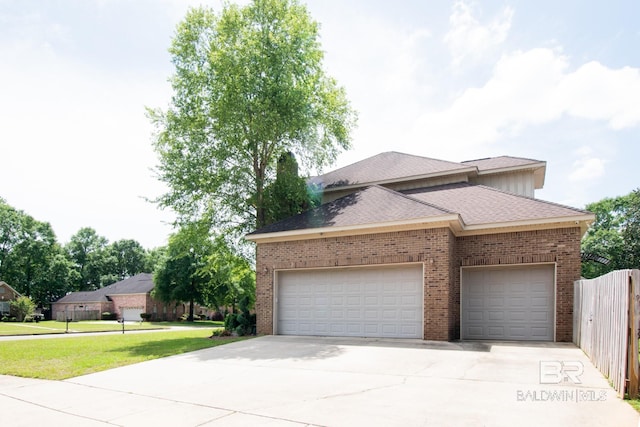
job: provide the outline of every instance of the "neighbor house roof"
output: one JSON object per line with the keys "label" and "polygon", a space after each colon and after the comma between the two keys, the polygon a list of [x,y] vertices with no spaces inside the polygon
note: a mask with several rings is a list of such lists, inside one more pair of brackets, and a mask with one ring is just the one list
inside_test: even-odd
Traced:
{"label": "neighbor house roof", "polygon": [[78,292],[73,292],[68,294],[56,301],[58,303],[78,303],[101,302],[105,302],[109,301],[108,297],[96,291],[80,291]]}
{"label": "neighbor house roof", "polygon": [[246,237],[251,241],[270,241],[325,237],[332,235],[370,232],[374,230],[392,229],[396,230],[421,228],[448,227],[457,235],[462,235],[497,232],[503,230],[548,228],[555,226],[581,226],[585,231],[588,223],[594,219],[594,215],[585,211],[552,203],[517,195],[481,185],[462,183],[413,190],[402,193],[377,186],[369,187],[306,212],[257,230]]}
{"label": "neighbor house roof", "polygon": [[132,294],[145,294],[149,292],[154,288],[153,275],[149,273],[141,273],[94,291],[73,292],[56,301],[59,303],[97,302],[104,302],[109,301],[109,297],[113,295]]}

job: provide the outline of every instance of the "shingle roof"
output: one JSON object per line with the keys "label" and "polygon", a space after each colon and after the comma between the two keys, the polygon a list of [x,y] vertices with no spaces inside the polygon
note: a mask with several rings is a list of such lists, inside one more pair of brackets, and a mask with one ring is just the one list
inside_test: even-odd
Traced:
{"label": "shingle roof", "polygon": [[342,227],[425,218],[437,217],[454,213],[407,196],[380,186],[370,186],[365,188],[314,209],[267,226],[255,231],[249,235],[330,227]]}
{"label": "shingle roof", "polygon": [[513,223],[525,221],[552,221],[575,218],[590,214],[586,211],[502,191],[491,187],[463,182],[407,191],[401,193],[379,186],[371,186],[306,212],[259,229],[248,236],[273,233],[335,227],[345,227],[369,224],[380,224],[425,219],[434,219],[454,215],[462,220],[462,227],[468,226]]}
{"label": "shingle roof", "polygon": [[413,177],[420,177],[466,170],[473,166],[459,163],[440,160],[395,152],[385,152],[311,179],[310,182],[321,186],[325,189],[359,184],[363,185],[374,184],[401,179],[409,180]]}
{"label": "shingle roof", "polygon": [[61,298],[55,302],[62,303],[77,303],[100,302],[104,302],[108,301],[107,296],[101,294],[97,291],[82,291],[80,292],[73,292],[68,294]]}
{"label": "shingle roof", "polygon": [[154,288],[153,277],[152,273],[140,273],[136,275],[102,288],[96,291],[104,294],[104,295],[127,294],[137,294],[150,292]]}
{"label": "shingle roof", "polygon": [[476,166],[480,172],[490,170],[515,167],[545,163],[542,161],[531,159],[507,156],[496,157],[464,161],[460,163],[470,166]]}
{"label": "shingle roof", "polygon": [[89,302],[101,302],[108,301],[110,295],[127,294],[144,294],[149,292],[154,288],[153,275],[149,273],[141,273],[97,290],[93,291],[73,292],[56,301],[62,303]]}
{"label": "shingle roof", "polygon": [[537,199],[526,197],[509,193],[490,187],[465,183],[459,183],[408,191],[404,193],[415,199],[438,206],[444,209],[459,213],[465,225],[474,225],[557,218],[589,214],[585,211]]}

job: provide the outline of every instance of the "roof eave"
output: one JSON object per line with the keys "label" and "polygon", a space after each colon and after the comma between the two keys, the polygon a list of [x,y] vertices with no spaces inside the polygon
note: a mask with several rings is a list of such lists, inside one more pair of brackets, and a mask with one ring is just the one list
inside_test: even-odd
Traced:
{"label": "roof eave", "polygon": [[324,238],[377,233],[393,231],[403,231],[430,228],[443,228],[448,227],[456,237],[460,237],[487,234],[495,234],[509,232],[580,227],[581,237],[585,234],[589,226],[595,219],[595,215],[590,213],[571,216],[535,219],[527,220],[492,223],[465,225],[461,217],[457,214],[451,214],[434,217],[413,219],[408,221],[398,221],[337,227],[328,227],[249,235],[244,238],[257,243],[269,243]]}
{"label": "roof eave", "polygon": [[581,237],[585,234],[588,228],[595,220],[595,215],[590,213],[586,213],[573,216],[557,217],[504,222],[468,225],[460,232],[455,236],[466,236],[521,231],[530,231],[546,229],[567,228],[579,227],[581,231]]}
{"label": "roof eave", "polygon": [[431,217],[424,217],[407,220],[352,225],[346,226],[313,228],[311,229],[293,230],[278,232],[246,235],[245,239],[258,243],[266,243],[288,241],[335,237],[347,235],[356,235],[378,233],[388,231],[401,231],[427,228],[450,227],[452,223],[461,223],[462,221],[458,214],[447,214]]}

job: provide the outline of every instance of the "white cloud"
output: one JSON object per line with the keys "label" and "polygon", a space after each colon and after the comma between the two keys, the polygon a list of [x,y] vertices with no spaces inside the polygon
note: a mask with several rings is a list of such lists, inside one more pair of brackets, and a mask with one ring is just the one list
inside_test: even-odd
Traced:
{"label": "white cloud", "polygon": [[573,170],[569,176],[569,181],[576,183],[594,180],[601,177],[605,174],[605,160],[595,157],[588,157],[586,158],[580,158],[573,163]]}
{"label": "white cloud", "polygon": [[486,25],[482,25],[476,18],[470,5],[462,1],[458,1],[454,5],[452,13],[449,18],[450,28],[443,40],[451,52],[454,66],[459,66],[466,58],[475,61],[483,58],[485,54],[504,42],[509,32],[514,11],[509,7],[504,8],[502,13]]}
{"label": "white cloud", "polygon": [[606,120],[610,127],[616,130],[635,126],[640,123],[640,69],[628,67],[614,70],[594,61],[582,65],[577,71],[566,76],[558,89],[564,98],[567,113],[573,116],[596,120]]}
{"label": "white cloud", "polygon": [[546,124],[559,119],[564,115],[582,119],[606,121],[611,128],[616,129],[637,126],[640,122],[640,70],[632,68],[611,69],[596,62],[590,62],[570,73],[568,59],[560,51],[544,48],[539,48],[503,56],[495,66],[492,76],[482,87],[467,89],[444,110],[425,113],[415,124],[411,140],[438,141],[441,145],[439,150],[446,152],[448,145],[477,152],[486,152],[489,145],[502,138],[518,136],[528,126]]}

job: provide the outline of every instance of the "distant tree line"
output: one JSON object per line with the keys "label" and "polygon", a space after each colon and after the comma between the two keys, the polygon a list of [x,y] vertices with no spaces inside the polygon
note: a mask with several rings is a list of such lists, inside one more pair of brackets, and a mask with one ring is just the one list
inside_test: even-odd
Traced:
{"label": "distant tree line", "polygon": [[59,243],[49,222],[41,222],[24,212],[9,205],[4,199],[0,198],[0,280],[5,281],[22,295],[30,297],[37,306],[44,307],[72,291],[89,291],[97,289],[141,272],[153,272],[163,253],[163,248],[147,250],[137,241],[129,239],[118,240],[111,243],[93,229],[88,227],[82,228],[70,238],[69,242],[63,245]]}

